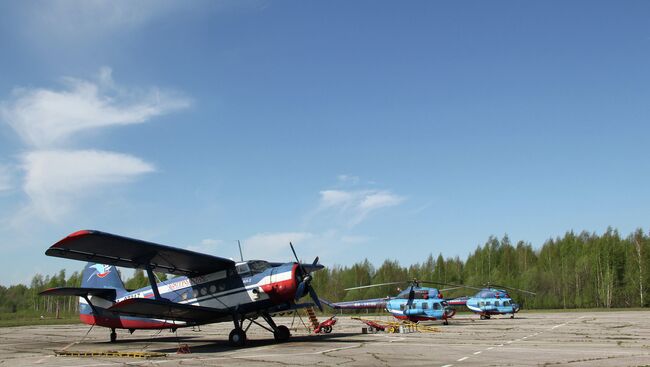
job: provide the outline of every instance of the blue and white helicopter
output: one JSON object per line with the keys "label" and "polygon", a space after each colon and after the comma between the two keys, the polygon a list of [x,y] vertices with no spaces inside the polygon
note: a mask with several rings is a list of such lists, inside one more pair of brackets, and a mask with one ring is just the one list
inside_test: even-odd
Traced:
{"label": "blue and white helicopter", "polygon": [[[323,268],[318,262],[318,257],[310,264],[300,264],[291,243],[290,245],[297,262],[275,263],[259,260],[236,262],[232,260],[92,230],[82,230],[71,234],[53,245],[46,251],[46,255],[89,262],[83,270],[81,288],[66,287],[44,290],[40,295],[57,296],[80,296],[80,320],[87,324],[111,328],[110,341],[115,342],[117,337],[116,329],[127,329],[132,333],[137,329],[170,329],[174,331],[178,328],[205,324],[231,321],[235,325],[228,338],[232,346],[243,346],[246,342],[246,332],[253,322],[271,332],[278,342],[289,340],[290,334],[288,327],[273,322],[272,316],[306,307],[312,307],[312,303],[296,303],[309,293],[315,305],[322,309],[319,299],[311,285],[312,273]],[[146,270],[151,286],[132,291],[126,291],[115,266]],[[157,282],[154,272],[162,272],[179,276],[163,282]],[[258,318],[264,319],[268,327],[259,323]]]}
{"label": "blue and white helicopter", "polygon": [[520,304],[513,301],[506,289],[528,294],[533,295],[537,293],[521,289],[497,285],[488,285],[484,288],[480,288],[471,286],[465,286],[463,287],[479,290],[474,296],[466,296],[448,300],[448,304],[454,306],[465,306],[471,311],[480,315],[480,319],[489,319],[494,315],[505,315],[510,314],[512,319],[521,308]]}
{"label": "blue and white helicopter", "polygon": [[446,326],[448,323],[448,319],[452,318],[457,311],[447,303],[441,292],[461,287],[453,285],[455,287],[439,290],[437,288],[421,287],[420,283],[428,284],[451,285],[444,283],[414,280],[409,282],[393,282],[348,288],[344,290],[352,290],[391,285],[404,284],[410,284],[409,288],[402,291],[396,296],[381,298],[339,302],[330,302],[322,300],[328,306],[335,309],[366,309],[371,310],[384,309],[398,319],[416,322],[421,321],[442,320]]}

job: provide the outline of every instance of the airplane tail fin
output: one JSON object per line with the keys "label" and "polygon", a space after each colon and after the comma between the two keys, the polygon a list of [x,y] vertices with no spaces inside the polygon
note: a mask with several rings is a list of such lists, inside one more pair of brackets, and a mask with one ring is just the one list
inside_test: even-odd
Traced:
{"label": "airplane tail fin", "polygon": [[116,295],[118,298],[127,292],[117,270],[114,266],[94,263],[88,263],[85,267],[82,276],[81,287],[86,288],[96,288],[115,289]]}

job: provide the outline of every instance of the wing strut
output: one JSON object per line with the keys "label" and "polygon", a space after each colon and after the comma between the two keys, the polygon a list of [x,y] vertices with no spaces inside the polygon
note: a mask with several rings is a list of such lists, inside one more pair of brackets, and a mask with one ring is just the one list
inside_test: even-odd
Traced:
{"label": "wing strut", "polygon": [[157,300],[161,300],[161,298],[154,273],[151,265],[150,265],[146,267],[146,269],[148,278],[154,294],[155,299]]}

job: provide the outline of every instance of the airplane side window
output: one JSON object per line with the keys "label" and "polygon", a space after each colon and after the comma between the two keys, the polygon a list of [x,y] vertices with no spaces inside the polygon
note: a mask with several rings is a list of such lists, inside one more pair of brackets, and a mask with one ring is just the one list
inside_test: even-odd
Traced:
{"label": "airplane side window", "polygon": [[225,281],[221,281],[218,283],[218,287],[219,291],[224,291],[226,287]]}
{"label": "airplane side window", "polygon": [[495,306],[499,307],[498,306],[500,305],[499,302],[500,301],[495,301]]}
{"label": "airplane side window", "polygon": [[199,293],[197,289],[194,289],[192,292],[193,298],[197,298],[199,295]]}
{"label": "airplane side window", "polygon": [[213,294],[216,292],[216,285],[214,284],[212,284],[209,289],[209,291],[212,295]]}
{"label": "airplane side window", "polygon": [[423,302],[422,304],[422,308],[423,310],[428,309],[428,304],[427,302]]}
{"label": "airplane side window", "polygon": [[491,305],[491,302],[489,301],[487,301],[486,304],[487,305],[489,305],[487,306]]}
{"label": "airplane side window", "polygon": [[201,295],[205,295],[207,294],[207,290],[204,286],[200,291]]}
{"label": "airplane side window", "polygon": [[480,306],[485,306],[485,302],[483,301],[481,301],[480,304]]}
{"label": "airplane side window", "polygon": [[404,311],[405,309],[406,304],[405,306],[405,304],[401,304],[400,306],[400,310]]}
{"label": "airplane side window", "polygon": [[509,306],[509,301],[504,301],[503,304],[503,306]]}

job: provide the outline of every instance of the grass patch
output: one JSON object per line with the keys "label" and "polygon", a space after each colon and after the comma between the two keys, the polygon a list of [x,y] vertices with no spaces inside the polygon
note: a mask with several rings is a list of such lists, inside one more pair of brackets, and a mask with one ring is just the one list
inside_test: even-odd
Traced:
{"label": "grass patch", "polygon": [[35,312],[17,312],[15,313],[0,313],[0,327],[13,327],[18,326],[41,325],[52,325],[73,324],[80,323],[78,314],[74,313],[62,313],[58,319],[52,314],[42,314]]}

